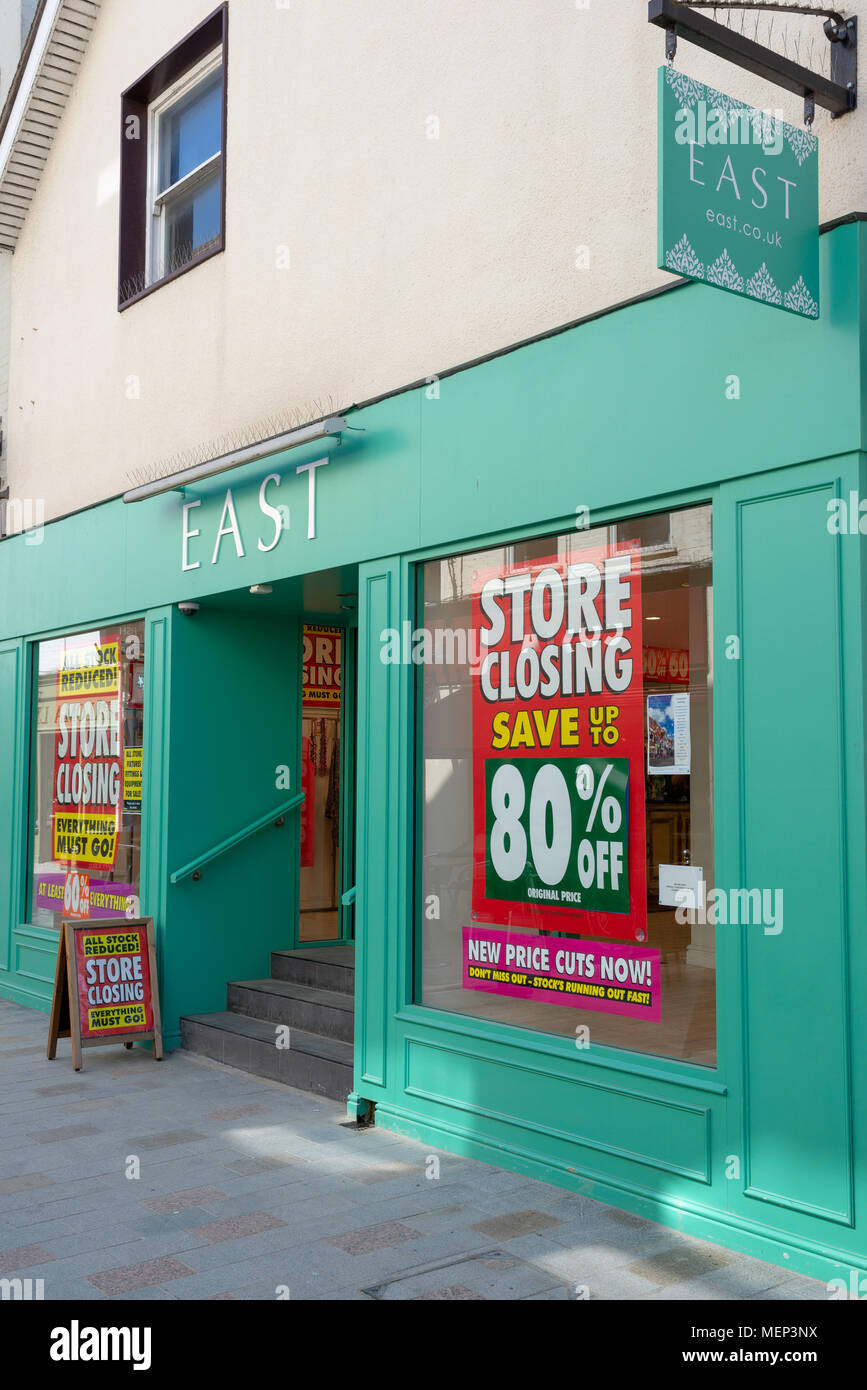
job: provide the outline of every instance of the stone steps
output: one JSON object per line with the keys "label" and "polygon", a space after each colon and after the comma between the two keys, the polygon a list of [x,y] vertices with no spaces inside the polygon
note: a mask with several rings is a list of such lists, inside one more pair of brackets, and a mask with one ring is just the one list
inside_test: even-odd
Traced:
{"label": "stone steps", "polygon": [[300,984],[348,994],[354,997],[355,977],[355,947],[350,945],[346,946],[301,948],[295,951],[276,951],[271,953],[271,978],[294,981]]}
{"label": "stone steps", "polygon": [[[350,947],[309,948],[271,953],[271,978],[228,983],[226,1011],[181,1018],[182,1048],[248,1072],[338,1100],[345,1100],[353,1086],[354,948]],[[285,1036],[289,1046],[277,1046]]]}
{"label": "stone steps", "polygon": [[275,1024],[282,1024],[318,1033],[350,1043],[353,1041],[354,1003],[351,995],[299,984],[293,981],[268,979],[232,982],[227,987],[227,1004],[229,1011],[243,1014]]}

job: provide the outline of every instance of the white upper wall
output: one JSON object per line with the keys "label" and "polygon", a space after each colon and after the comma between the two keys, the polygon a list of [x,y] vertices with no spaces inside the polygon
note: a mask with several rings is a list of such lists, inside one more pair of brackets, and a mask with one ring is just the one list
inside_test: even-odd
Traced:
{"label": "white upper wall", "polygon": [[[656,265],[656,71],[664,56],[663,32],[647,25],[643,0],[435,0],[230,0],[226,251],[118,313],[117,284],[120,93],[211,12],[207,0],[106,0],[14,256],[9,451],[11,494],[44,499],[46,516],[56,516],[124,490],[138,470],[168,471],[169,459],[219,436],[240,434],[270,417],[295,411],[299,422],[402,385],[671,281]],[[819,110],[823,221],[867,206],[864,108],[835,122]],[[801,123],[803,101],[681,42],[676,66],[742,99]],[[795,21],[827,61],[821,20]],[[589,247],[589,269],[576,268],[576,249]],[[777,18],[775,47],[786,22]]]}

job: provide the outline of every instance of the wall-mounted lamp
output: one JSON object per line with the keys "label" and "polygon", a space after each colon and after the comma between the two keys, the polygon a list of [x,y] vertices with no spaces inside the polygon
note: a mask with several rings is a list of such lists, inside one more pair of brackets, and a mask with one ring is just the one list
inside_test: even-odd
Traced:
{"label": "wall-mounted lamp", "polygon": [[273,591],[272,585],[265,583],[251,585],[248,592],[253,595],[270,595]]}
{"label": "wall-mounted lamp", "polygon": [[194,482],[203,480],[228,470],[322,438],[339,436],[350,427],[343,416],[334,416],[320,422],[268,438],[254,445],[239,449],[192,467],[131,489],[123,494],[123,503],[133,503],[171,491],[181,489]]}

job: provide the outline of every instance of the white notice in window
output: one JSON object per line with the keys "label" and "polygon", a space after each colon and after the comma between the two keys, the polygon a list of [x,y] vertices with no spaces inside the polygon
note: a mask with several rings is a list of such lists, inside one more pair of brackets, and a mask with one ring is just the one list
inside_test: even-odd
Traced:
{"label": "white notice in window", "polygon": [[704,905],[705,886],[703,879],[703,869],[698,866],[659,864],[659,902],[660,906],[684,907],[690,909],[701,909]]}

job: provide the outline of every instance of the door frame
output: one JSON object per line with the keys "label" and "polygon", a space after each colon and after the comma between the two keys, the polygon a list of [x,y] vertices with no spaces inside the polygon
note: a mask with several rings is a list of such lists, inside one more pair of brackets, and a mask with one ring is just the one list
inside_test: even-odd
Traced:
{"label": "door frame", "polygon": [[356,882],[355,847],[356,842],[355,825],[356,800],[355,786],[357,732],[356,676],[357,672],[357,627],[344,627],[341,690],[340,733],[340,800],[338,830],[339,858],[338,884],[339,943],[352,944],[355,938],[355,903],[344,903],[344,897]]}

